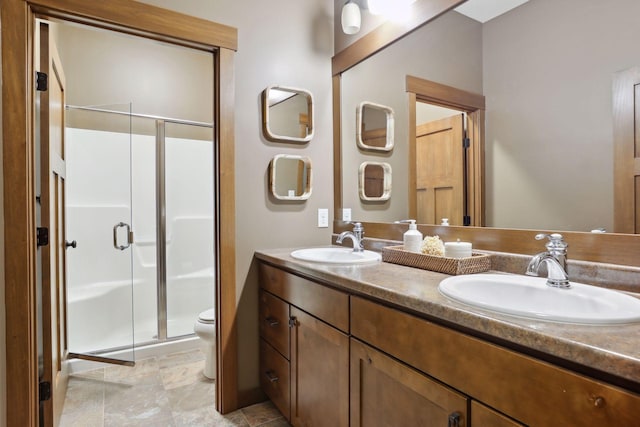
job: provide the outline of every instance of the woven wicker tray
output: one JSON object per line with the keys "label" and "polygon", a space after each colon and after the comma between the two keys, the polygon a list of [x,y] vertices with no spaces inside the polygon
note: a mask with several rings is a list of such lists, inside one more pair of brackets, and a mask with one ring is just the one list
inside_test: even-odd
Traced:
{"label": "woven wicker tray", "polygon": [[490,270],[491,266],[490,255],[477,253],[473,253],[472,257],[462,258],[448,258],[417,253],[405,251],[402,246],[390,246],[382,248],[382,260],[386,262],[398,264],[454,275],[468,274],[484,272]]}

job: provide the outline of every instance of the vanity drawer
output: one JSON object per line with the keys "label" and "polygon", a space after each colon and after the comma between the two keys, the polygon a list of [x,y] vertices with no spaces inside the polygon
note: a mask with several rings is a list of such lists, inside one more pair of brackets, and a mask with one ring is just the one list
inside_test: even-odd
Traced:
{"label": "vanity drawer", "polygon": [[260,286],[264,289],[308,313],[328,323],[344,332],[349,333],[349,296],[345,293],[311,281],[260,262]]}
{"label": "vanity drawer", "polygon": [[471,401],[471,425],[474,427],[525,427],[525,426],[487,407],[476,401]]}
{"label": "vanity drawer", "polygon": [[267,395],[278,409],[285,417],[288,421],[290,418],[290,366],[288,361],[264,340],[260,338],[260,381],[262,389]]}
{"label": "vanity drawer", "polygon": [[289,319],[289,304],[275,296],[263,290],[260,290],[260,322],[259,327],[261,336],[289,361],[290,344],[289,343],[290,338]]}
{"label": "vanity drawer", "polygon": [[582,426],[637,425],[640,405],[640,396],[624,390],[572,372],[441,326],[409,314],[357,297],[351,297],[351,319],[352,335],[370,344],[464,393],[527,425],[578,425]]}

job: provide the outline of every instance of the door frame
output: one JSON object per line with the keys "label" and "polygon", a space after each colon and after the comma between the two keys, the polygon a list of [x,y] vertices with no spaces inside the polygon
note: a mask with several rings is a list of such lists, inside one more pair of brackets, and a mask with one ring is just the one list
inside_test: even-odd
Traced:
{"label": "door frame", "polygon": [[214,164],[217,172],[215,226],[216,279],[217,355],[216,407],[224,413],[237,409],[237,361],[235,264],[234,109],[234,59],[237,48],[237,29],[217,23],[129,0],[112,0],[108,2],[87,2],[83,0],[3,0],[0,11],[2,50],[2,109],[4,242],[11,242],[11,249],[5,251],[6,361],[6,393],[7,425],[36,427],[38,423],[38,380],[36,302],[36,250],[34,129],[35,111],[34,26],[36,17],[54,17],[198,49],[212,53],[214,61],[214,124]]}
{"label": "door frame", "polygon": [[408,95],[409,128],[408,133],[409,146],[408,153],[409,187],[409,217],[415,218],[417,214],[417,201],[413,191],[417,184],[417,173],[415,161],[416,151],[416,102],[422,102],[458,110],[467,114],[467,137],[470,141],[467,156],[467,168],[466,173],[468,186],[466,195],[467,211],[471,218],[471,226],[485,226],[484,175],[484,131],[485,99],[483,95],[469,92],[425,79],[406,75],[406,91]]}

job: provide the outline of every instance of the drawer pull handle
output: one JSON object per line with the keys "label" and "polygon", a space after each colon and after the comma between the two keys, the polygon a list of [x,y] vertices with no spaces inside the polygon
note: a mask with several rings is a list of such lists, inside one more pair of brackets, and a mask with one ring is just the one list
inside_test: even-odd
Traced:
{"label": "drawer pull handle", "polygon": [[270,325],[268,326],[274,327],[278,325],[279,325],[279,320],[273,317],[268,317],[264,320]]}
{"label": "drawer pull handle", "polygon": [[268,380],[273,383],[277,382],[279,379],[279,378],[275,373],[274,371],[270,370],[269,370],[265,372],[265,374]]}

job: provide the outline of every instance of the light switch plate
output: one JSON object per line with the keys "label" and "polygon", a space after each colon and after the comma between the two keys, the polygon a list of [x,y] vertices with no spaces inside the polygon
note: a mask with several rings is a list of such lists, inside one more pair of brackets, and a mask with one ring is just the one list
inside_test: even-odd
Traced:
{"label": "light switch plate", "polygon": [[320,208],[319,210],[318,208],[318,227],[321,228],[328,228],[328,222],[329,224],[328,215],[328,209],[324,208]]}
{"label": "light switch plate", "polygon": [[342,220],[346,222],[352,221],[351,220],[351,209],[349,208],[344,208],[342,211]]}

